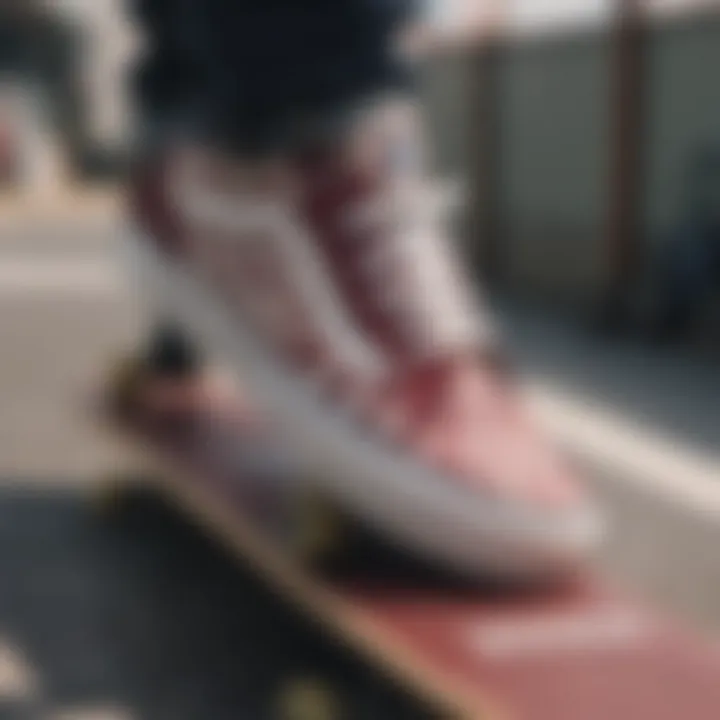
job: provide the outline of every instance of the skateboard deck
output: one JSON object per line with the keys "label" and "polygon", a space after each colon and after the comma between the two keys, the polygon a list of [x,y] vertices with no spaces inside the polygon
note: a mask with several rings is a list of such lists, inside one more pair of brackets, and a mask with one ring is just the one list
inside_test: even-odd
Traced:
{"label": "skateboard deck", "polygon": [[423,564],[367,531],[346,532],[346,546],[320,569],[300,563],[292,550],[292,509],[297,506],[298,487],[290,462],[274,449],[269,433],[248,420],[248,408],[231,396],[220,403],[207,398],[165,417],[103,409],[104,417],[162,471],[156,476],[164,493],[250,564],[260,577],[328,627],[345,644],[405,686],[442,717],[482,718],[504,720],[716,720],[720,717],[720,653],[669,620],[614,591],[604,580],[593,576],[574,580],[561,588],[517,590],[482,584],[470,585]]}

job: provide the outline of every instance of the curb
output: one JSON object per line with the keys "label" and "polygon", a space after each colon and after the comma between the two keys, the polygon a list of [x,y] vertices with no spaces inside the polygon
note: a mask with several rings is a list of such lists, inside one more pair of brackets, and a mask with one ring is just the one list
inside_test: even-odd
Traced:
{"label": "curb", "polygon": [[540,419],[551,434],[586,473],[591,488],[606,511],[609,528],[601,559],[609,573],[661,606],[684,615],[711,632],[720,632],[720,454],[704,453],[660,435],[608,409],[593,406],[559,390],[536,385],[530,387],[530,395]]}

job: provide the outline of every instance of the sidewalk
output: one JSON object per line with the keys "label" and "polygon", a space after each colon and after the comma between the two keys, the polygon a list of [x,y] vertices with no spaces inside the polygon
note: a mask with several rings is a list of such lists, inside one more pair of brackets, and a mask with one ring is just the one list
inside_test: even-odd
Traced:
{"label": "sidewalk", "polygon": [[[0,192],[0,233],[29,227],[34,229],[51,228],[57,224],[76,224],[86,225],[94,220],[106,218],[117,211],[119,204],[119,193],[117,188],[111,185],[95,186],[84,186],[62,185],[51,191],[41,192]],[[4,239],[1,233],[0,242]]]}
{"label": "sidewalk", "polygon": [[639,344],[595,338],[568,323],[518,311],[507,311],[504,318],[509,342],[529,379],[529,389],[538,413],[551,432],[586,469],[595,490],[610,515],[611,531],[604,558],[609,569],[654,599],[697,618],[705,625],[720,631],[720,370],[709,360],[698,359],[680,351],[643,348]]}

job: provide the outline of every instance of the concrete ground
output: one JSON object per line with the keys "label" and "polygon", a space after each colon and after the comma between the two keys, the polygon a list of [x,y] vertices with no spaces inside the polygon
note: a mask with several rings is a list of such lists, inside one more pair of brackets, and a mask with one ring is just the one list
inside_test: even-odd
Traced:
{"label": "concrete ground", "polygon": [[[238,567],[159,508],[138,510],[132,534],[96,522],[87,510],[84,494],[105,473],[124,464],[121,451],[89,419],[85,406],[90,389],[115,357],[131,344],[140,324],[114,261],[117,232],[113,202],[102,201],[91,213],[71,211],[64,205],[52,212],[13,211],[0,215],[0,697],[1,720],[49,720],[181,720],[273,717],[268,704],[285,677],[330,674],[356,706],[355,717],[418,717],[395,696],[285,610]],[[599,342],[538,316],[509,312],[509,336],[529,374],[531,392],[549,428],[588,466],[595,489],[611,510],[615,528],[602,562],[621,582],[663,606],[678,611],[699,627],[720,629],[720,499],[711,479],[720,480],[720,377],[716,369],[684,357]]]}

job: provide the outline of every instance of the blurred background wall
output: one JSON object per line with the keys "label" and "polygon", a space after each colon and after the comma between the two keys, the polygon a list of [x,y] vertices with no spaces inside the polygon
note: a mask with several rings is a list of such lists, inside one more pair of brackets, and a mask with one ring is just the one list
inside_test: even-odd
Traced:
{"label": "blurred background wall", "polygon": [[720,83],[717,76],[720,65],[720,12],[680,19],[657,26],[649,35],[648,44],[647,199],[645,210],[645,226],[650,241],[656,241],[681,210],[688,165],[697,154],[713,147],[720,148]]}
{"label": "blurred background wall", "polygon": [[502,247],[502,265],[506,282],[530,291],[536,289],[546,295],[568,295],[585,297],[598,287],[604,272],[603,239],[608,151],[608,77],[607,34],[583,32],[579,35],[512,41],[500,54],[498,65],[497,125],[499,150],[497,155],[498,209],[497,241]]}
{"label": "blurred background wall", "polygon": [[574,22],[561,22],[550,13],[541,14],[537,24],[530,13],[496,26],[475,47],[443,54],[431,63],[427,72],[428,106],[440,154],[439,165],[465,176],[473,190],[473,221],[465,223],[469,245],[480,260],[492,256],[498,281],[508,290],[546,301],[589,307],[597,303],[612,278],[614,258],[611,214],[618,211],[613,193],[622,192],[614,175],[619,155],[636,164],[637,187],[622,212],[637,215],[637,224],[627,223],[634,237],[619,239],[636,245],[639,252],[637,274],[641,276],[682,214],[687,200],[690,169],[698,156],[720,147],[720,85],[714,76],[720,66],[720,2],[690,3],[679,0],[661,0],[639,4],[642,21],[634,36],[637,80],[630,90],[637,99],[635,140],[620,148],[616,125],[629,122],[616,90],[625,69],[617,60],[620,19],[610,11],[623,3],[589,3]]}

